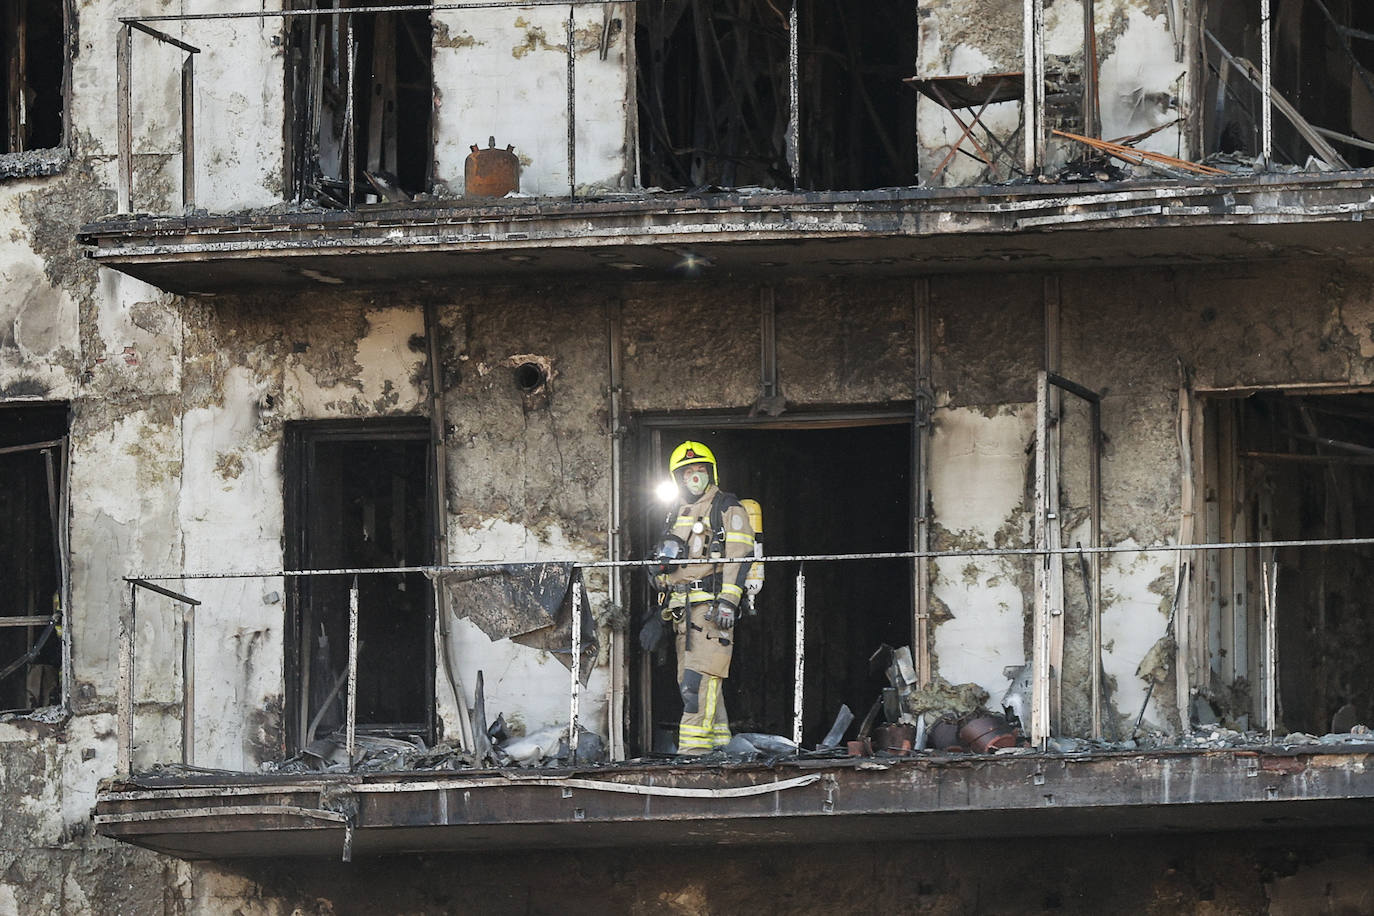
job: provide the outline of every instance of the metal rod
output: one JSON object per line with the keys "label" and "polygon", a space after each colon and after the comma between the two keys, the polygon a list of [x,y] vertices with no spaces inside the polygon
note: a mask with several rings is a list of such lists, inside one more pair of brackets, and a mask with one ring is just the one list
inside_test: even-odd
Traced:
{"label": "metal rod", "polygon": [[[152,583],[157,581],[373,575],[403,573],[439,574],[483,567],[512,567],[529,566],[528,561],[513,561],[508,563],[457,563],[437,566],[366,567],[330,569],[184,573],[124,577],[126,582]],[[1051,555],[1080,553],[1079,547],[1047,549],[1029,548],[996,548],[935,551],[905,551],[840,554],[778,555],[750,559],[751,563],[854,561],[884,559],[894,560]],[[1240,549],[1291,548],[1374,545],[1374,537],[1349,538],[1123,546],[1085,547],[1081,552],[1089,554],[1120,554]],[[554,563],[566,562],[579,569],[648,567],[662,565],[687,565],[700,560],[649,560],[593,561],[589,562],[550,560],[545,562]]]}
{"label": "metal rod", "polygon": [[182,203],[184,208],[189,210],[194,207],[196,193],[194,155],[195,140],[194,119],[195,89],[194,66],[194,54],[188,54],[182,66],[181,81],[182,149]]}
{"label": "metal rod", "polygon": [[119,21],[131,28],[151,36],[161,42],[168,44],[192,54],[200,53],[200,49],[163,32],[145,25],[143,20],[122,17]]}
{"label": "metal rod", "polygon": [[356,743],[356,704],[357,682],[358,643],[359,593],[358,581],[356,575],[351,583],[349,594],[348,672],[346,722],[346,751],[348,758],[348,771],[353,771]]}
{"label": "metal rod", "polygon": [[118,150],[117,206],[120,213],[131,213],[132,175],[132,97],[131,82],[132,50],[132,27],[126,23],[119,31],[117,38],[117,71],[116,75]]}
{"label": "metal rod", "polygon": [[576,198],[576,104],[575,93],[576,87],[575,4],[569,4],[566,41],[567,47],[566,107],[567,147],[567,161],[570,198]]}
{"label": "metal rod", "polygon": [[58,439],[12,446],[0,448],[0,455],[23,452],[34,451],[41,451],[64,445],[65,439]]}
{"label": "metal rod", "polygon": [[804,568],[799,568],[796,578],[795,591],[794,656],[793,741],[799,747],[802,739],[804,700],[805,655],[805,581]]}
{"label": "metal rod", "polygon": [[134,635],[138,586],[131,581],[128,614],[122,615],[119,633],[118,736],[118,769],[127,776],[133,773],[132,753],[134,725],[133,721]]}
{"label": "metal rod", "polygon": [[1272,166],[1272,80],[1270,0],[1260,0],[1261,19],[1260,26],[1262,93],[1261,141],[1263,167],[1267,170]]}
{"label": "metal rod", "polygon": [[182,721],[182,763],[189,766],[195,763],[194,746],[195,720],[195,606],[189,606],[183,612],[182,649],[183,700]]}
{"label": "metal rod", "polygon": [[202,602],[153,583],[141,578],[131,578],[125,580],[136,587],[145,588],[156,593],[190,606],[198,606]]}
{"label": "metal rod", "polygon": [[[347,12],[354,14],[370,14],[421,11],[439,11],[481,9],[519,9],[546,6],[590,6],[621,2],[634,3],[638,0],[480,0],[472,3],[422,4],[349,8]],[[313,17],[340,13],[339,7],[322,9],[268,10],[237,12],[156,15],[151,16],[121,17],[117,20],[122,24],[158,22]]]}
{"label": "metal rod", "polygon": [[574,577],[572,585],[571,654],[570,675],[570,722],[568,742],[571,762],[575,762],[578,745],[580,689],[581,644],[582,640],[581,622],[582,612],[582,584],[580,578]]}
{"label": "metal rod", "polygon": [[0,628],[39,626],[45,626],[53,621],[53,615],[32,615],[24,616],[0,617]]}
{"label": "metal rod", "polygon": [[352,209],[356,207],[356,138],[355,111],[355,89],[357,57],[356,39],[352,14],[345,14],[346,32],[346,87],[347,95],[345,107],[346,150],[344,168],[346,175],[347,197],[348,208]]}

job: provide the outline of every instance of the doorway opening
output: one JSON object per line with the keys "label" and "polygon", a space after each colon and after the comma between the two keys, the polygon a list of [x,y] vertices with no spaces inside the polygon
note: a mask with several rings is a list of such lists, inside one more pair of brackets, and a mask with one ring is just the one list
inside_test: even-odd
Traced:
{"label": "doorway opening", "polygon": [[[433,555],[433,504],[428,421],[404,419],[350,423],[310,422],[288,426],[286,477],[288,569],[372,568],[429,565]],[[362,733],[433,738],[434,609],[430,584],[422,573],[359,575],[357,726]],[[344,691],[337,689],[347,675],[350,576],[295,577],[291,597],[287,658],[291,740],[297,751],[345,722]]]}
{"label": "doorway opening", "polygon": [[[1208,540],[1222,542],[1374,538],[1374,394],[1320,394],[1267,391],[1240,398],[1212,399],[1204,414]],[[1374,580],[1374,545],[1341,544],[1329,546],[1289,547],[1276,551],[1278,578],[1274,616],[1277,730],[1320,735],[1374,722],[1374,681],[1368,676],[1370,655],[1374,652],[1374,614],[1369,613],[1369,597]],[[1207,564],[1211,683],[1204,695],[1223,720],[1260,726],[1264,696],[1264,584],[1260,564],[1271,556],[1268,550],[1214,552]]]}
{"label": "doorway opening", "polygon": [[[335,207],[352,206],[349,189],[351,177],[357,203],[407,199],[430,188],[432,164],[432,119],[433,113],[432,26],[430,12],[396,0],[354,0],[338,5],[311,2],[298,5],[305,9],[342,7],[339,15],[294,18],[291,28],[291,66],[288,70],[288,120],[291,143],[292,185],[298,199]],[[347,14],[348,7],[369,8],[392,5],[409,7],[393,12]],[[355,63],[350,87],[349,70],[350,41]]]}
{"label": "doorway opening", "polygon": [[[671,449],[688,438],[708,445],[717,456],[721,489],[762,504],[764,553],[772,556],[889,552],[910,550],[912,524],[910,479],[912,435],[910,419],[894,417],[863,419],[757,422],[747,426],[703,417],[695,426],[683,420],[644,421],[638,446],[640,485],[627,503],[636,522],[632,555],[645,557],[659,538],[670,507],[653,501],[654,485],[663,480]],[[870,671],[869,658],[882,644],[898,647],[913,643],[912,563],[901,559],[812,562],[804,568],[806,619],[803,742],[812,745],[821,741],[843,703],[861,718],[887,684],[883,671]],[[745,614],[736,628],[736,647],[725,691],[733,731],[792,735],[793,716],[796,582],[798,562],[767,563],[766,580],[753,615]],[[642,694],[632,708],[631,732],[648,752],[655,733],[673,734],[681,711],[671,648],[664,656],[633,652],[631,674]],[[643,621],[653,599],[646,576],[640,575],[628,591],[636,602],[634,620]]]}
{"label": "doorway opening", "polygon": [[0,572],[5,586],[0,592],[0,712],[16,713],[59,704],[62,700],[64,665],[63,627],[68,577],[67,528],[67,444],[69,408],[64,404],[0,408],[0,515]]}

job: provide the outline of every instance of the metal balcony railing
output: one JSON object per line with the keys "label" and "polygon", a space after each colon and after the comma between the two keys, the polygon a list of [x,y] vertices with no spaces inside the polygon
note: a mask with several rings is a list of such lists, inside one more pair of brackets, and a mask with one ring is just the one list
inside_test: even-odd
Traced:
{"label": "metal balcony railing", "polygon": [[[1261,663],[1262,719],[1272,741],[1276,722],[1276,633],[1279,549],[1374,545],[1374,537],[1132,546],[1038,548],[1034,547],[772,556],[749,562],[802,564],[795,577],[793,741],[800,746],[803,709],[802,685],[806,674],[806,564],[877,560],[914,562],[919,572],[930,561],[970,558],[1026,558],[1047,565],[1052,557],[1074,557],[1085,563],[1087,555],[1171,553],[1181,555],[1177,575],[1182,580],[1197,570],[1197,555],[1217,551],[1258,551],[1262,582]],[[134,724],[135,634],[139,592],[146,591],[169,598],[183,607],[181,634],[182,657],[181,764],[195,764],[195,616],[205,608],[200,600],[159,583],[259,578],[274,579],[349,577],[346,744],[350,767],[356,753],[358,660],[359,577],[420,572],[431,578],[465,570],[529,564],[475,562],[428,566],[197,573],[129,576],[124,581],[130,590],[126,617],[121,621],[119,650],[120,670],[118,717],[120,772],[133,772]],[[570,643],[571,659],[568,692],[568,740],[571,753],[577,749],[582,691],[578,664],[587,635],[582,631],[582,609],[585,596],[579,574],[571,576],[572,609]],[[577,569],[629,570],[671,563],[683,564],[701,561],[627,560],[556,564]],[[1038,656],[1051,644],[1046,634],[1033,639],[1032,696],[1049,694],[1039,681],[1050,666]],[[1033,715],[1032,743],[1044,750],[1050,736],[1048,715]],[[1181,589],[1176,592],[1166,635],[1172,633]],[[1048,627],[1051,617],[1064,613],[1062,608],[1039,616],[1039,626]],[[1086,603],[1093,616],[1100,614],[1100,602]],[[1101,670],[1100,645],[1095,665]]]}

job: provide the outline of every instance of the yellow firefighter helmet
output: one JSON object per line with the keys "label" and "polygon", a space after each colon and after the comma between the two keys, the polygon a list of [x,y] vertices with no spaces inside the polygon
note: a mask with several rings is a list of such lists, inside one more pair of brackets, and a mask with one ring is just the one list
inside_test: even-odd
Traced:
{"label": "yellow firefighter helmet", "polygon": [[712,451],[705,445],[699,442],[688,440],[677,446],[671,454],[669,469],[670,474],[675,476],[677,471],[684,467],[696,464],[708,464],[711,470],[712,482],[718,484],[719,479],[716,460]]}

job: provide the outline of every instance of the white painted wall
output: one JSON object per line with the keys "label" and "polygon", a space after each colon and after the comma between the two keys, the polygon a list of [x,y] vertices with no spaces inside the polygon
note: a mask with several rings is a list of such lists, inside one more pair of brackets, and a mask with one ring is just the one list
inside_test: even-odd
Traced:
{"label": "white painted wall", "polygon": [[[1191,72],[1186,58],[1180,62],[1166,17],[1141,0],[1097,0],[1095,11],[1099,48],[1099,95],[1103,138],[1112,139],[1141,133],[1189,114]],[[979,75],[997,72],[1023,71],[1021,7],[978,0],[942,0],[921,3],[924,15],[918,51],[918,72],[923,76]],[[983,166],[960,152],[937,179],[931,175],[960,136],[961,128],[942,106],[922,96],[918,108],[919,173],[923,181],[941,185],[979,184]],[[1044,40],[1047,55],[1081,56],[1083,48],[1082,7],[1072,3],[1046,4]],[[1004,141],[1014,134],[1021,119],[1019,102],[1006,102],[988,107],[981,120]],[[1166,128],[1139,144],[1138,148],[1187,157],[1186,136],[1178,125]],[[1076,142],[1050,137],[1047,166],[1056,167],[1083,154],[1087,148]],[[1004,181],[1012,174],[1003,163],[987,181]],[[1023,138],[1016,138],[1014,165],[1021,166]],[[1171,109],[1159,103],[1164,99],[1177,98],[1180,109]],[[963,108],[958,114],[967,124],[975,111]],[[977,156],[977,149],[966,140],[963,149]],[[975,135],[986,150],[989,146],[981,131]]]}
{"label": "white painted wall", "polygon": [[[492,136],[500,149],[512,144],[521,162],[521,193],[533,195],[566,195],[569,188],[567,141],[567,8],[547,6],[523,9],[444,11],[434,13],[437,35],[447,35],[450,47],[435,47],[435,85],[441,99],[436,111],[436,176],[451,194],[464,192],[464,164],[473,144],[485,148]],[[629,162],[626,141],[629,78],[625,30],[614,31],[606,60],[600,60],[599,42],[605,20],[602,7],[585,5],[576,11],[575,60],[576,185],[580,188],[620,189],[628,186]]]}

